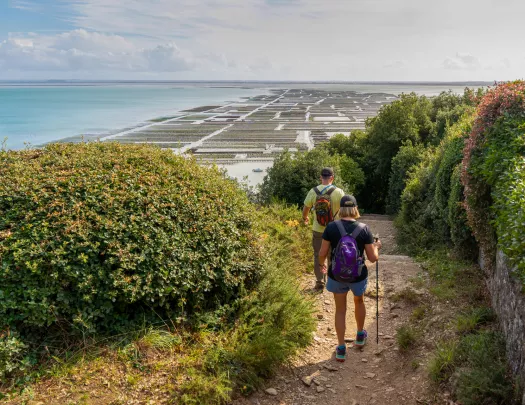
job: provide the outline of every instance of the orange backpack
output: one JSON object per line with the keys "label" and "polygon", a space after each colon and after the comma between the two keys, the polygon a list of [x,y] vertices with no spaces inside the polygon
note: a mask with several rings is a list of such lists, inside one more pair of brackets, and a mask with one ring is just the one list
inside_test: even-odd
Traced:
{"label": "orange backpack", "polygon": [[[332,222],[334,218],[331,207],[331,199],[330,195],[337,187],[329,185],[320,192],[317,187],[313,189],[317,195],[315,204],[314,205],[314,209],[316,213],[317,222],[322,226],[326,226],[328,223]],[[326,192],[325,191],[327,187],[331,187]]]}

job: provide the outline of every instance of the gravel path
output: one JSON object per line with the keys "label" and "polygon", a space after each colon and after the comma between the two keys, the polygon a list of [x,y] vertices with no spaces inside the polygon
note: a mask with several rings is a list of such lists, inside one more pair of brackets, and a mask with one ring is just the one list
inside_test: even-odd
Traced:
{"label": "gravel path", "polygon": [[[386,216],[371,215],[362,217],[362,221],[369,225],[373,233],[380,235],[383,245],[380,258],[379,345],[376,344],[375,271],[375,264],[368,264],[369,272],[369,288],[366,294],[367,319],[365,326],[369,334],[368,342],[364,349],[356,349],[350,342],[346,363],[339,363],[334,360],[334,351],[337,341],[333,324],[334,308],[332,295],[326,291],[316,294],[317,305],[319,321],[312,345],[301,354],[291,367],[284,368],[258,392],[248,398],[237,399],[234,403],[238,405],[258,404],[263,405],[313,404],[326,405],[346,404],[350,405],[377,404],[405,405],[410,404],[427,404],[428,383],[425,369],[408,353],[401,353],[397,347],[395,337],[397,328],[408,321],[413,309],[401,303],[393,303],[391,297],[410,284],[409,279],[417,275],[420,270],[419,266],[408,256],[396,255],[395,230],[392,221]],[[355,321],[352,301],[349,296],[349,305],[347,313],[347,339],[355,338]],[[309,289],[314,281],[313,275],[305,280],[306,294],[315,294]]]}

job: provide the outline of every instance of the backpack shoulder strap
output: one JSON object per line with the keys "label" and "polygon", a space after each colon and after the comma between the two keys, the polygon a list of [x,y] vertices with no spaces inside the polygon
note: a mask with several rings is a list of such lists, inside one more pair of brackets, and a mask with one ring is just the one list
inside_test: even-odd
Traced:
{"label": "backpack shoulder strap", "polygon": [[357,237],[361,232],[367,225],[363,223],[358,223],[356,227],[351,234],[352,238],[354,239],[358,238]]}
{"label": "backpack shoulder strap", "polygon": [[318,196],[320,196],[322,194],[321,191],[319,191],[317,187],[314,187],[313,189],[317,195]]}
{"label": "backpack shoulder strap", "polygon": [[341,238],[347,235],[348,234],[341,220],[336,220],[338,221],[334,221],[340,233],[341,237]]}
{"label": "backpack shoulder strap", "polygon": [[326,193],[326,195],[330,195],[329,196],[336,190],[336,187],[334,186],[329,189],[328,190]]}

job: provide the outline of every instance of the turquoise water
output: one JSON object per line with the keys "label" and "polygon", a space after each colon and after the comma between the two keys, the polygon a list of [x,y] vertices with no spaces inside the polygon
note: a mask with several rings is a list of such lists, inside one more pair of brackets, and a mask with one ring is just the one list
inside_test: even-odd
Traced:
{"label": "turquoise water", "polygon": [[267,93],[267,90],[235,88],[212,88],[204,86],[179,86],[172,84],[143,84],[71,85],[0,85],[0,142],[7,138],[7,149],[17,149],[24,148],[24,143],[36,145],[80,134],[98,134],[103,135],[132,126],[156,117],[174,114],[181,110],[198,106],[220,104],[230,101],[240,101],[242,97],[247,97]]}

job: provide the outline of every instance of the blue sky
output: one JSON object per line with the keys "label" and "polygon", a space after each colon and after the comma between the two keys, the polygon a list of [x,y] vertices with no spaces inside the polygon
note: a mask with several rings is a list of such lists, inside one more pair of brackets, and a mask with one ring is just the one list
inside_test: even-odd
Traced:
{"label": "blue sky", "polygon": [[0,79],[159,79],[336,80],[506,80],[522,78],[525,71],[525,54],[522,49],[525,27],[521,20],[525,12],[525,2],[517,0],[311,0],[0,0]]}
{"label": "blue sky", "polygon": [[0,4],[0,38],[5,38],[11,32],[47,32],[51,31],[58,32],[70,30],[76,27],[66,20],[67,16],[63,15],[57,6],[57,2],[52,0],[43,0],[31,3],[18,1],[4,0]]}

